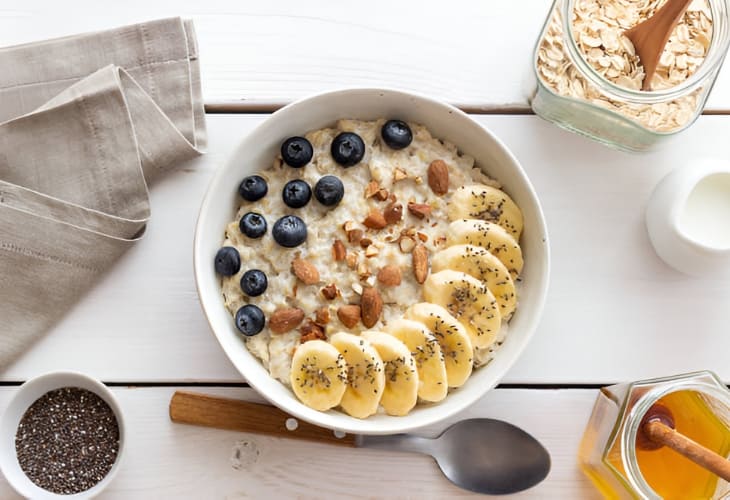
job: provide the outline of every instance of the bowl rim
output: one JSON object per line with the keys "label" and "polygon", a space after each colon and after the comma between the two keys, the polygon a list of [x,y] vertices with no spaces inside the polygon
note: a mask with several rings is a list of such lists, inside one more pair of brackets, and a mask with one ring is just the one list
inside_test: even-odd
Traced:
{"label": "bowl rim", "polygon": [[[312,424],[341,432],[373,435],[405,432],[435,424],[452,417],[470,406],[496,386],[519,357],[535,333],[545,306],[550,277],[551,259],[548,233],[544,213],[536,192],[526,173],[515,156],[493,132],[456,107],[425,95],[400,89],[384,87],[344,87],[302,97],[277,110],[257,125],[240,139],[237,145],[211,178],[200,206],[193,240],[193,264],[196,288],[203,311],[212,333],[233,365],[248,385],[273,405],[295,417]],[[520,345],[505,369],[473,397],[456,400],[452,397],[450,404],[436,403],[440,411],[429,418],[422,418],[420,422],[414,422],[410,415],[392,418],[387,425],[367,419],[355,419],[342,412],[342,416],[352,421],[353,425],[329,421],[330,412],[320,412],[307,407],[292,394],[287,400],[282,400],[268,393],[257,385],[256,377],[247,377],[233,355],[215,331],[202,286],[205,267],[202,258],[203,221],[212,204],[216,202],[216,193],[213,188],[226,176],[233,159],[243,142],[266,127],[271,120],[282,114],[289,114],[313,100],[328,99],[359,93],[365,93],[383,96],[388,94],[405,99],[414,99],[470,122],[477,127],[490,140],[501,155],[511,163],[510,168],[529,197],[535,210],[535,231],[541,234],[543,239],[542,256],[544,263],[542,274],[535,277],[540,283],[526,333],[522,336]]]}
{"label": "bowl rim", "polygon": [[[42,500],[80,499],[96,497],[113,481],[121,466],[125,450],[126,426],[123,413],[117,398],[109,388],[98,379],[77,371],[69,370],[62,370],[44,373],[28,380],[19,386],[0,417],[0,441],[5,442],[5,431],[12,432],[13,440],[20,420],[30,406],[47,392],[66,387],[77,387],[92,392],[105,401],[114,413],[119,431],[119,444],[116,459],[108,473],[97,483],[89,489],[70,495],[58,494],[42,488],[33,483],[22,470],[17,462],[17,456],[14,445],[10,450],[0,446],[0,471],[13,489],[22,496]],[[19,419],[14,418],[13,413],[17,413],[17,409],[21,409]]]}

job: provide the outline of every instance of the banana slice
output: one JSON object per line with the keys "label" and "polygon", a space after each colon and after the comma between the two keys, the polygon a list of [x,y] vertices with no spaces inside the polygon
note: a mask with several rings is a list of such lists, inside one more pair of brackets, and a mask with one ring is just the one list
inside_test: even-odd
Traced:
{"label": "banana slice", "polygon": [[521,248],[515,239],[499,225],[490,222],[473,219],[463,219],[454,221],[450,224],[447,239],[447,245],[469,244],[483,247],[497,257],[506,267],[514,279],[521,275],[524,263]]}
{"label": "banana slice", "polygon": [[479,219],[495,223],[504,227],[518,242],[523,228],[523,217],[520,209],[508,195],[499,189],[483,184],[477,184],[460,187],[455,191],[448,205],[448,216],[450,220],[465,219]]}
{"label": "banana slice", "polygon": [[366,331],[361,334],[377,351],[384,364],[385,386],[380,403],[388,415],[399,416],[407,415],[416,404],[419,385],[419,379],[417,374],[415,361],[408,348],[405,344],[389,334],[377,331]]}
{"label": "banana slice", "polygon": [[463,325],[457,320],[445,309],[438,305],[426,302],[415,304],[405,311],[404,318],[422,323],[436,338],[441,348],[445,364],[447,383],[448,387],[458,387],[464,384],[471,374],[473,363],[473,353],[471,341]]}
{"label": "banana slice", "polygon": [[445,363],[439,344],[435,336],[420,322],[404,319],[399,319],[389,323],[386,329],[387,333],[391,334],[406,345],[415,359],[419,382],[418,396],[424,400],[434,402],[440,401],[447,395],[448,387]]}
{"label": "banana slice", "polygon": [[504,320],[509,318],[515,310],[517,299],[515,285],[507,269],[499,259],[483,247],[471,245],[454,245],[434,254],[431,267],[433,273],[448,269],[464,272],[484,282],[495,297],[500,308],[501,316]]}
{"label": "banana slice", "polygon": [[347,387],[347,368],[344,358],[335,347],[322,340],[313,340],[299,345],[293,354],[290,378],[293,391],[302,403],[316,410],[325,411],[340,404]]}
{"label": "banana slice", "polygon": [[385,385],[385,378],[382,359],[370,342],[359,336],[344,332],[338,332],[330,337],[329,341],[342,355],[347,365],[347,387],[340,403],[343,410],[348,414],[357,418],[365,418],[377,412],[378,407]]}
{"label": "banana slice", "polygon": [[483,283],[474,277],[462,272],[450,270],[444,270],[437,273],[430,274],[424,283],[423,290],[425,301],[440,305],[448,310],[465,328],[471,339],[473,348],[482,348],[492,345],[501,326],[501,317],[496,300],[493,295]]}

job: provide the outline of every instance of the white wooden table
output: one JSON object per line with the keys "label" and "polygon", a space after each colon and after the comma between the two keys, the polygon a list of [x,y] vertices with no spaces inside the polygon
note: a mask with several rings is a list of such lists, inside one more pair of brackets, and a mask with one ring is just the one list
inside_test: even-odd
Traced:
{"label": "white wooden table", "polygon": [[[576,467],[576,448],[599,386],[615,382],[709,368],[730,382],[728,318],[730,282],[692,279],[672,271],[657,258],[648,241],[643,221],[644,205],[654,185],[668,172],[703,155],[727,157],[730,117],[730,69],[722,72],[705,115],[676,141],[655,153],[638,156],[615,152],[554,127],[529,114],[532,48],[549,7],[549,0],[513,2],[428,1],[413,3],[373,0],[367,2],[195,0],[102,2],[90,0],[4,0],[0,6],[0,46],[176,15],[193,17],[198,32],[206,103],[210,141],[209,153],[162,181],[152,192],[153,216],[146,235],[77,307],[17,362],[0,373],[0,412],[22,381],[53,369],[77,369],[112,383],[129,420],[130,441],[123,469],[103,498],[376,497],[452,497],[466,494],[443,479],[430,458],[365,450],[349,450],[171,424],[166,413],[169,398],[177,387],[246,398],[258,398],[228,361],[211,334],[199,306],[193,282],[191,244],[198,206],[210,177],[236,143],[275,108],[303,95],[346,85],[398,87],[429,94],[463,107],[506,142],[524,166],[542,200],[551,236],[553,256],[552,280],[546,310],[533,342],[499,387],[462,415],[495,417],[511,421],[537,436],[552,453],[553,468],[546,481],[519,498],[593,498],[595,493]],[[0,498],[16,498],[0,477]],[[238,449],[242,460],[232,459]]]}

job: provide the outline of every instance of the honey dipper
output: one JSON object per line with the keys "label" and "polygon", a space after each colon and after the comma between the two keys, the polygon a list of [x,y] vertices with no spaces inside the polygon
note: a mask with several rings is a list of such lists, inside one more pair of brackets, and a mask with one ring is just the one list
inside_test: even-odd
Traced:
{"label": "honey dipper", "polygon": [[630,39],[644,68],[645,75],[642,85],[642,90],[651,90],[651,81],[665,46],[674,28],[693,0],[669,0],[652,16],[623,33]]}
{"label": "honey dipper", "polygon": [[647,411],[640,424],[636,442],[637,449],[654,450],[666,446],[700,466],[725,480],[730,482],[730,461],[675,430],[674,419],[670,410],[661,404],[655,404]]}

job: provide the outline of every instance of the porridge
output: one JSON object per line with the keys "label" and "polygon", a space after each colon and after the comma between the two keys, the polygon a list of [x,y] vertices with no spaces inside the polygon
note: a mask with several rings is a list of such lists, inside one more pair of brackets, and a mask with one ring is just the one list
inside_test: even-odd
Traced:
{"label": "porridge", "polygon": [[420,401],[438,402],[468,379],[473,367],[488,362],[506,334],[507,324],[518,303],[515,285],[523,265],[519,240],[523,225],[521,211],[495,180],[486,176],[470,157],[461,153],[454,145],[435,139],[424,126],[393,120],[362,121],[341,120],[334,126],[287,139],[270,167],[244,179],[239,190],[242,200],[235,218],[226,228],[223,245],[216,257],[215,268],[222,277],[222,297],[249,349],[276,379],[289,386],[302,402],[320,411],[335,407],[362,419],[382,409],[390,415],[405,415]]}
{"label": "porridge", "polygon": [[[597,73],[616,85],[633,90],[640,90],[644,77],[644,70],[631,42],[622,32],[649,18],[664,4],[666,0],[617,0],[613,1],[575,0],[572,23],[575,41],[584,58]],[[667,102],[652,104],[640,104],[616,101],[607,97],[584,77],[572,62],[564,47],[563,34],[563,22],[560,8],[556,7],[540,42],[537,53],[538,77],[555,92],[561,95],[585,100],[623,115],[654,131],[667,132],[684,127],[692,120],[699,105],[699,94],[702,89]],[[673,31],[661,56],[655,75],[650,83],[653,90],[669,89],[683,82],[695,73],[704,60],[712,38],[713,27],[711,10],[707,0],[694,0]]]}

